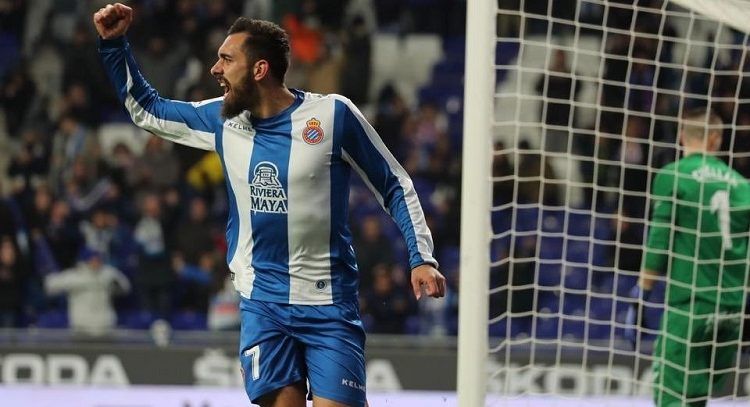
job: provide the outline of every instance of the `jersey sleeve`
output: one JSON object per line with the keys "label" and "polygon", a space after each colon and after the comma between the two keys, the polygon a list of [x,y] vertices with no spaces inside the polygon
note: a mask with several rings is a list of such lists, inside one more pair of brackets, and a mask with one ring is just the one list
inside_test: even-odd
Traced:
{"label": "jersey sleeve", "polygon": [[673,167],[667,167],[658,173],[654,180],[652,190],[652,216],[649,228],[646,248],[646,252],[644,258],[644,267],[655,271],[664,272],[666,268],[671,244],[670,240],[673,223],[677,222],[677,219],[673,219],[674,213],[674,201],[677,199],[676,194],[676,176]]}
{"label": "jersey sleeve", "polygon": [[46,293],[50,295],[55,295],[72,291],[85,287],[86,282],[79,273],[77,273],[71,269],[67,270],[64,270],[60,272],[47,275],[44,280],[44,288]]}
{"label": "jersey sleeve", "polygon": [[99,39],[99,53],[104,66],[116,90],[117,95],[126,108],[135,124],[143,129],[174,142],[205,150],[215,150],[215,130],[220,124],[220,111],[223,101],[222,97],[200,102],[186,102],[170,100],[160,97],[158,93],[142,76],[135,61],[127,39],[123,36],[115,39]]}
{"label": "jersey sleeve", "polygon": [[433,243],[431,234],[427,226],[422,208],[410,177],[389,151],[373,128],[366,120],[360,111],[348,99],[336,103],[344,103],[344,135],[342,143],[342,157],[360,176],[374,194],[381,205],[396,223],[405,239],[409,255],[410,268],[425,264],[439,265],[433,256]]}

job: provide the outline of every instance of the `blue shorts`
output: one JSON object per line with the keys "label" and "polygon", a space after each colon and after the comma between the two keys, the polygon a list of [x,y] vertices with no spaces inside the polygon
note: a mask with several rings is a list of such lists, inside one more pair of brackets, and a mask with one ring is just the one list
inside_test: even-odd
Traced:
{"label": "blue shorts", "polygon": [[295,305],[266,302],[242,298],[240,305],[241,318],[240,359],[246,391],[251,401],[255,404],[261,396],[307,378],[312,394],[352,406],[364,406],[366,401],[365,385],[366,381],[364,352],[365,334],[359,315],[358,304],[354,302],[329,305]]}

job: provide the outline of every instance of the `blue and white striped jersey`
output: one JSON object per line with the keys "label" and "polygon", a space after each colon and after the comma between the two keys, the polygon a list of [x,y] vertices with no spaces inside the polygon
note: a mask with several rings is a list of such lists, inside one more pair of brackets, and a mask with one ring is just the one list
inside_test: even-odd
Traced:
{"label": "blue and white striped jersey", "polygon": [[245,298],[288,304],[328,304],[357,299],[358,275],[351,234],[347,224],[350,173],[352,169],[358,173],[399,227],[407,244],[411,268],[426,263],[437,264],[432,255],[432,238],[410,178],[389,152],[376,133],[357,108],[347,98],[337,95],[318,95],[294,90],[294,103],[274,117],[263,119],[252,118],[247,110],[235,118],[223,119],[220,114],[223,97],[195,103],[162,99],[140,74],[125,38],[100,41],[100,54],[119,95],[136,125],[174,142],[206,150],[216,150],[223,164],[230,204],[226,236],[228,244],[227,260],[237,289]]}

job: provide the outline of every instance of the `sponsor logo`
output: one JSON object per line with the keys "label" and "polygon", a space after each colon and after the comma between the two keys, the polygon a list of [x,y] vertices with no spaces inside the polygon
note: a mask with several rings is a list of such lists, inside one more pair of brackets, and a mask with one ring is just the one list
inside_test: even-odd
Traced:
{"label": "sponsor logo", "polygon": [[111,354],[103,354],[98,356],[92,361],[81,355],[67,353],[42,355],[27,353],[10,353],[0,356],[0,384],[7,385],[27,384],[40,385],[47,384],[51,385],[126,386],[130,385],[130,380],[119,357]]}
{"label": "sponsor logo", "polygon": [[315,284],[316,289],[320,290],[324,290],[327,286],[328,284],[326,280],[318,280]]}
{"label": "sponsor logo", "polygon": [[232,121],[227,121],[226,124],[229,127],[234,129],[239,130],[250,132],[252,131],[252,128],[248,126]]}
{"label": "sponsor logo", "polygon": [[342,377],[341,384],[341,385],[356,389],[362,391],[366,391],[366,387],[363,385],[353,380],[343,379]]}
{"label": "sponsor logo", "polygon": [[302,132],[302,137],[304,141],[308,144],[313,145],[318,144],[323,140],[324,136],[324,132],[320,126],[321,122],[316,118],[312,118],[306,122],[306,126]]}
{"label": "sponsor logo", "polygon": [[271,213],[287,213],[287,198],[284,190],[278,178],[278,168],[271,162],[264,161],[257,164],[253,171],[254,176],[250,185],[251,199],[251,210],[254,212]]}

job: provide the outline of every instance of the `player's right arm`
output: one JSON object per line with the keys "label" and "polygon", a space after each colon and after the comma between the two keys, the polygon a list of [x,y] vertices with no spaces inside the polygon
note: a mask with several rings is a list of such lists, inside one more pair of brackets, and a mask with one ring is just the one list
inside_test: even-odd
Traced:
{"label": "player's right arm", "polygon": [[159,136],[181,144],[206,150],[215,150],[215,129],[221,125],[220,112],[222,101],[221,97],[200,102],[192,103],[170,100],[160,97],[157,91],[148,84],[139,71],[125,34],[133,18],[133,9],[120,3],[108,5],[95,13],[93,17],[94,24],[100,37],[99,48],[100,56],[119,97],[136,125]]}

